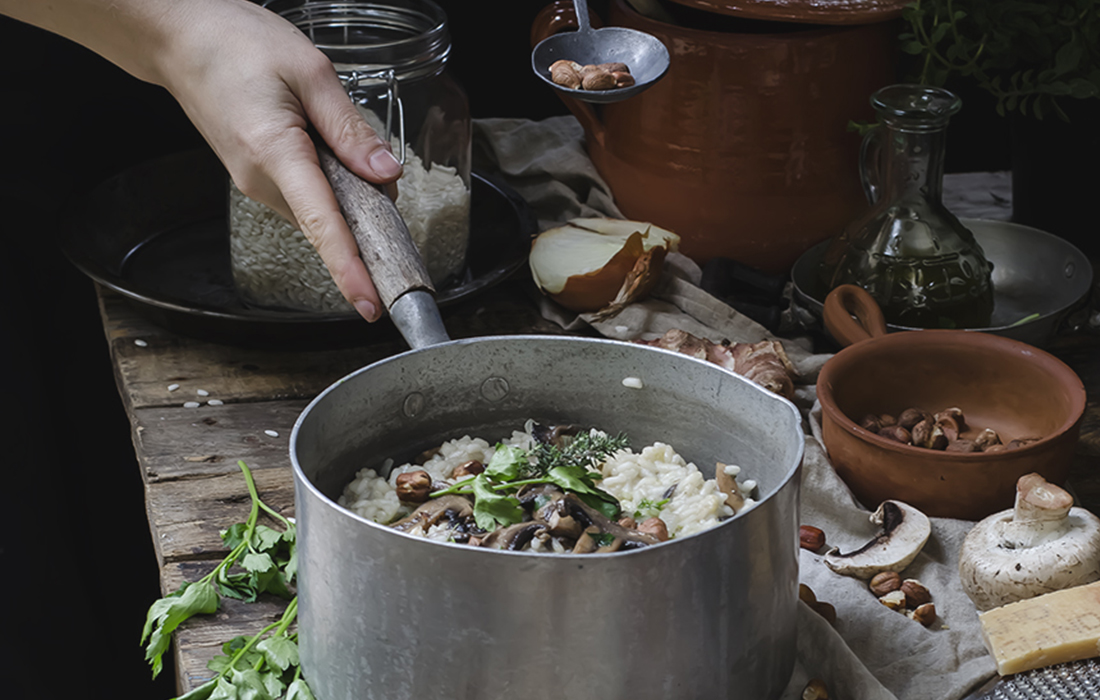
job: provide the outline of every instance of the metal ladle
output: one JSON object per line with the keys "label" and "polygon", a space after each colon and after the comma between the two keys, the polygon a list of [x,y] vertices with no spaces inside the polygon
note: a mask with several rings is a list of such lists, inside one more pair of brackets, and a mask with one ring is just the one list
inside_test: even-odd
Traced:
{"label": "metal ladle", "polygon": [[[590,103],[612,103],[631,97],[650,87],[666,73],[670,60],[668,50],[662,42],[650,34],[622,27],[591,28],[586,0],[573,0],[579,28],[575,31],[558,33],[539,42],[532,51],[532,69],[538,77],[565,95]],[[549,67],[558,60],[570,60],[582,65],[620,62],[627,65],[635,81],[633,86],[604,90],[571,89],[552,82]]]}

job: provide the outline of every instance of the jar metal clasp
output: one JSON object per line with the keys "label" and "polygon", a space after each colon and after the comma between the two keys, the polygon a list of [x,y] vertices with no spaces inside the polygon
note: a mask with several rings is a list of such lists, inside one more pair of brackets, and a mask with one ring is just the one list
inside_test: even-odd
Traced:
{"label": "jar metal clasp", "polygon": [[386,102],[385,131],[384,139],[392,143],[395,110],[399,145],[398,160],[402,165],[406,165],[406,150],[405,127],[403,104],[398,92],[398,81],[393,68],[376,71],[352,71],[348,73],[340,73],[340,78],[349,96],[354,103],[366,102],[367,98],[360,96],[364,88],[374,87],[384,83]]}

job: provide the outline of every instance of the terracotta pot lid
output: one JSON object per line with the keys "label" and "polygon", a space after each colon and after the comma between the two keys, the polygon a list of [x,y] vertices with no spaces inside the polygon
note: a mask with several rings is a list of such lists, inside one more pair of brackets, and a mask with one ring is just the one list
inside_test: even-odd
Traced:
{"label": "terracotta pot lid", "polygon": [[672,0],[682,5],[709,12],[753,19],[834,25],[868,24],[900,18],[904,7],[913,0]]}

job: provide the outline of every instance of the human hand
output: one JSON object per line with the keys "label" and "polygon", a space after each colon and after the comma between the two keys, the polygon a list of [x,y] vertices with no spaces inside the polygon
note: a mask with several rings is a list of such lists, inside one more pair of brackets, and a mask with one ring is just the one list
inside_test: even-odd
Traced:
{"label": "human hand", "polygon": [[310,124],[349,169],[372,183],[392,182],[401,174],[401,166],[389,150],[389,145],[366,124],[348,97],[330,61],[298,29],[277,15],[244,1],[208,0],[197,4],[205,9],[185,13],[192,26],[173,42],[172,50],[162,58],[164,83],[224,163],[239,190],[251,198],[264,203],[297,224],[322,258],[339,290],[369,322],[381,317],[382,305],[329,184],[318,163],[316,149],[306,129]]}

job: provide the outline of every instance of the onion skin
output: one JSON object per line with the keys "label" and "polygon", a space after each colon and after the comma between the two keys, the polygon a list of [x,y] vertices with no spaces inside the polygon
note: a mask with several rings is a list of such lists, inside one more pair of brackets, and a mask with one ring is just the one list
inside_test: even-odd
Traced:
{"label": "onion skin", "polygon": [[[659,280],[664,261],[669,249],[675,250],[678,239],[673,233],[671,241],[667,236],[660,238],[664,245],[650,243],[648,251],[643,231],[649,231],[649,224],[637,224],[641,229],[626,237],[620,249],[599,269],[586,273],[572,275],[566,278],[561,290],[552,291],[540,279],[538,272],[532,264],[535,281],[543,293],[568,310],[580,313],[591,313],[605,309],[618,299],[620,305],[646,297],[653,289]],[[615,220],[613,225],[634,224]],[[600,233],[593,231],[593,235],[609,235],[605,232]],[[584,228],[570,225],[571,228]],[[533,247],[538,243],[536,237]]]}

